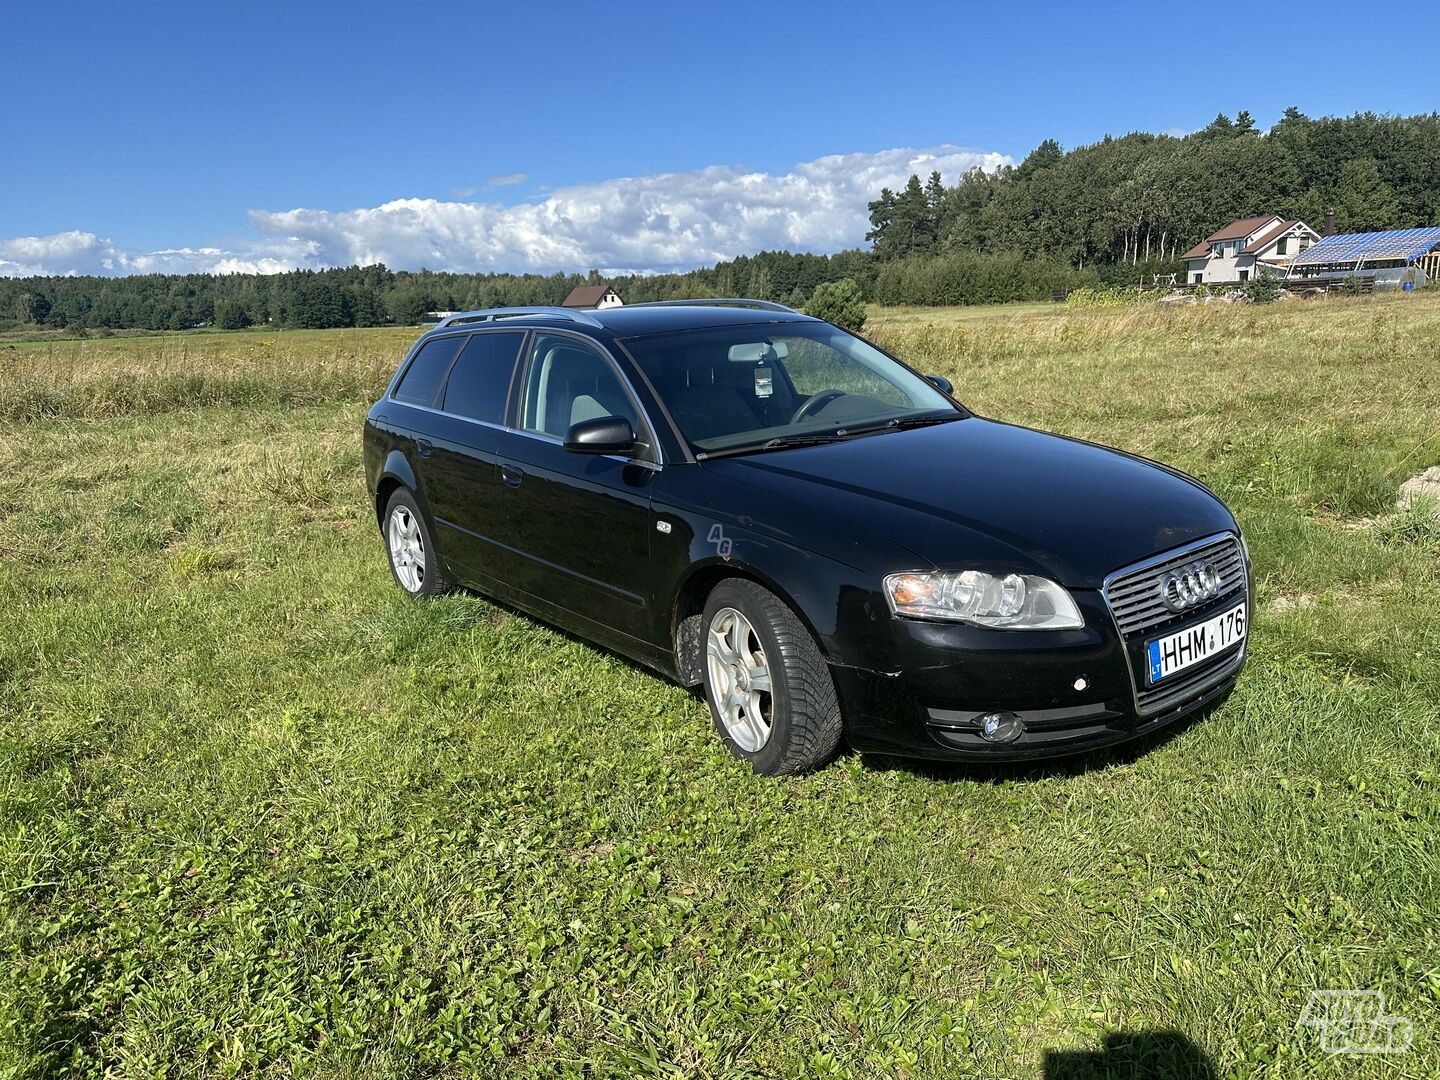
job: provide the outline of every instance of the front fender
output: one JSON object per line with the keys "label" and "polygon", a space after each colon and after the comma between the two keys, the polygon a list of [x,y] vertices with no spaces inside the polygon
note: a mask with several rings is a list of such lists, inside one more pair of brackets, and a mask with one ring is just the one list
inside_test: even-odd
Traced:
{"label": "front fender", "polygon": [[890,615],[876,580],[844,563],[781,540],[767,533],[686,510],[669,510],[660,516],[671,522],[670,543],[660,542],[654,550],[669,553],[655,560],[661,594],[674,598],[673,605],[656,604],[657,614],[665,622],[656,628],[656,642],[672,641],[679,616],[695,612],[681,610],[681,605],[694,604],[718,578],[731,575],[752,578],[786,601],[812,634],[824,655],[833,665],[850,666],[864,664],[868,649],[885,628]]}

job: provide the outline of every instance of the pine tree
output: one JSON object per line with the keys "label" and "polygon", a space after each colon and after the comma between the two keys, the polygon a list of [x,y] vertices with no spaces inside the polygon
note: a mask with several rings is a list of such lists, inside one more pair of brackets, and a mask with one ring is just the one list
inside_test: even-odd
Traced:
{"label": "pine tree", "polygon": [[896,202],[894,193],[885,186],[877,199],[870,201],[867,205],[871,227],[865,236],[865,240],[872,243],[878,256],[883,258],[887,249],[887,236],[894,216]]}

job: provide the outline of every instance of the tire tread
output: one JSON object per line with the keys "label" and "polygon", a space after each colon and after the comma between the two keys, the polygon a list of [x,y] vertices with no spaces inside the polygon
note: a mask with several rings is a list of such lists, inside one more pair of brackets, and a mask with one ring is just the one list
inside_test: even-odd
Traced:
{"label": "tire tread", "polygon": [[745,604],[762,615],[780,647],[780,664],[772,664],[785,678],[789,703],[788,736],[779,761],[761,771],[771,775],[790,775],[812,771],[825,765],[838,750],[843,734],[843,719],[829,666],[809,631],[787,603],[759,583],[744,578],[732,578],[718,584],[712,595],[723,590],[734,590]]}

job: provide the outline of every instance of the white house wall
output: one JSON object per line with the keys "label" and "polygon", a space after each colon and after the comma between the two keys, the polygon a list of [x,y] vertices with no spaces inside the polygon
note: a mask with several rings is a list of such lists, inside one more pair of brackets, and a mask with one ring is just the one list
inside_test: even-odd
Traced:
{"label": "white house wall", "polygon": [[[1243,249],[1249,241],[1223,241],[1225,254],[1217,257],[1213,256],[1203,262],[1203,283],[1238,283],[1240,279],[1240,270],[1249,270],[1253,276],[1253,270],[1256,260],[1254,255],[1243,254]],[[1242,254],[1231,253],[1238,248]]]}

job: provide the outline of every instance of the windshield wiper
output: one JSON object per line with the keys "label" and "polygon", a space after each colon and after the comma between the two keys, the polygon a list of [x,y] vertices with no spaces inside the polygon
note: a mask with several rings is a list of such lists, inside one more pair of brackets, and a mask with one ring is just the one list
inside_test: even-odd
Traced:
{"label": "windshield wiper", "polygon": [[757,453],[780,449],[823,444],[838,441],[845,437],[843,433],[835,432],[796,434],[774,437],[762,443],[724,449],[696,454],[696,460],[704,460],[733,455]]}
{"label": "windshield wiper", "polygon": [[820,444],[839,440],[846,435],[843,429],[837,432],[796,434],[774,437],[761,444],[760,449],[766,450]]}
{"label": "windshield wiper", "polygon": [[899,430],[933,425],[960,419],[962,414],[956,413],[916,415],[897,417],[876,425],[862,428],[841,429],[841,433],[847,435],[864,434],[890,430]]}
{"label": "windshield wiper", "polygon": [[696,461],[734,455],[759,453],[774,450],[825,444],[857,436],[931,425],[961,419],[964,414],[958,413],[899,416],[879,424],[863,427],[840,428],[832,432],[810,433],[800,433],[774,437],[764,442],[696,454]]}
{"label": "windshield wiper", "polygon": [[910,428],[948,422],[962,418],[961,413],[947,413],[936,415],[921,415],[896,418],[888,422],[887,426],[895,428]]}

